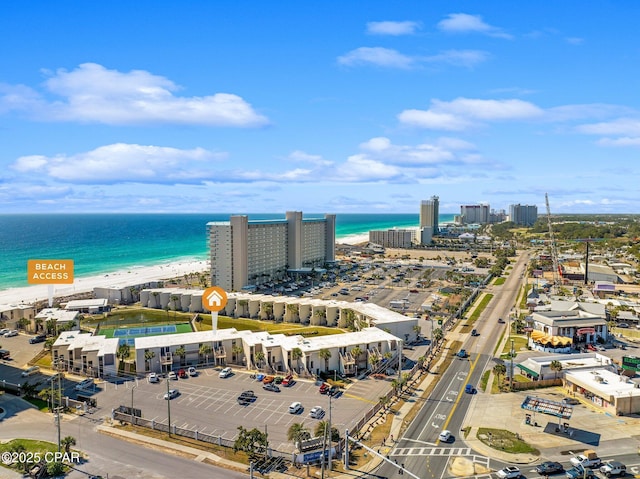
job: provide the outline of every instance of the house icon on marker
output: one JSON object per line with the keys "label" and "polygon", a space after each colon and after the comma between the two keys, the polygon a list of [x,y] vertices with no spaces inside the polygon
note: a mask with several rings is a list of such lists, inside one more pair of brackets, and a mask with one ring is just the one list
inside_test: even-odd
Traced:
{"label": "house icon on marker", "polygon": [[203,295],[204,300],[203,302],[203,306],[210,311],[215,312],[222,310],[225,306],[227,302],[227,295],[225,291],[218,287],[211,287],[206,289]]}

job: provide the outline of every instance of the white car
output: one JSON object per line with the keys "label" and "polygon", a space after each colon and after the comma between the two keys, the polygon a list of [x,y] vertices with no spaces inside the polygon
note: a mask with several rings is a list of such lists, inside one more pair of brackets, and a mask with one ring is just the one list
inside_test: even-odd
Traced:
{"label": "white car", "polygon": [[16,330],[10,330],[4,334],[4,337],[9,337],[18,336],[18,331]]}
{"label": "white car", "polygon": [[229,377],[232,373],[232,371],[231,367],[226,367],[220,371],[219,376],[221,378],[225,378]]}
{"label": "white car", "polygon": [[303,410],[303,406],[302,405],[300,402],[294,402],[289,406],[288,410],[290,414],[297,414]]}
{"label": "white car", "polygon": [[40,367],[38,366],[32,366],[22,372],[21,375],[23,377],[27,377],[36,374],[40,371]]}
{"label": "white car", "polygon": [[7,328],[2,328],[4,329],[0,329],[0,336],[5,336],[3,335],[7,333],[11,330]]}
{"label": "white car", "polygon": [[170,400],[178,396],[181,393],[176,389],[172,389],[163,395],[165,400]]}
{"label": "white car", "polygon": [[497,476],[501,479],[516,479],[522,476],[519,468],[514,466],[509,466],[502,469],[497,472]]}
{"label": "white car", "polygon": [[189,367],[187,371],[187,372],[190,377],[194,377],[198,375],[198,373],[195,367]]}
{"label": "white car", "polygon": [[177,380],[178,378],[178,376],[176,372],[174,371],[170,371],[168,374],[168,379],[171,380]]}
{"label": "white car", "polygon": [[152,372],[148,375],[148,379],[147,377],[149,383],[157,383],[161,380],[160,379],[156,372]]}
{"label": "white car", "polygon": [[75,386],[76,391],[77,390],[81,390],[88,389],[94,386],[94,381],[91,377],[82,381]]}
{"label": "white car", "polygon": [[449,442],[451,440],[452,436],[450,431],[448,430],[443,430],[439,435],[439,441],[445,442]]}
{"label": "white car", "polygon": [[311,418],[318,419],[322,419],[320,418],[324,417],[325,413],[324,409],[320,406],[316,406],[311,409],[309,414]]}

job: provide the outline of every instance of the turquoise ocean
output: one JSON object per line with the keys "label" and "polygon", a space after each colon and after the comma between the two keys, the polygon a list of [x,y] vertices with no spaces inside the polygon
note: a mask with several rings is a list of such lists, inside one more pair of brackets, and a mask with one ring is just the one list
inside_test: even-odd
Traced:
{"label": "turquoise ocean", "polygon": [[[168,263],[172,261],[197,260],[207,260],[206,223],[213,221],[228,221],[230,214],[51,214],[47,215],[0,215],[0,289],[28,286],[26,278],[27,260],[32,259],[74,259],[75,277],[98,275],[128,268]],[[336,236],[338,241],[350,236],[366,234],[370,230],[410,227],[418,227],[419,214],[336,214]],[[248,214],[250,220],[284,219],[284,214]],[[453,221],[453,214],[444,214],[439,217],[441,223]],[[323,215],[305,214],[304,219],[324,217]]]}

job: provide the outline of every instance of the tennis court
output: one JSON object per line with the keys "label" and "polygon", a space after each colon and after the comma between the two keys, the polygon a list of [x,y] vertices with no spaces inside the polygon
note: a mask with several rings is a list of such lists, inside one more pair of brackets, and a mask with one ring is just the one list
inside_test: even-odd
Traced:
{"label": "tennis court", "polygon": [[100,328],[99,333],[97,334],[103,335],[109,338],[117,338],[120,340],[120,344],[129,344],[130,346],[134,346],[135,338],[147,336],[152,336],[190,332],[194,331],[189,323],[183,323],[181,324],[159,325],[155,326],[143,327],[115,328]]}

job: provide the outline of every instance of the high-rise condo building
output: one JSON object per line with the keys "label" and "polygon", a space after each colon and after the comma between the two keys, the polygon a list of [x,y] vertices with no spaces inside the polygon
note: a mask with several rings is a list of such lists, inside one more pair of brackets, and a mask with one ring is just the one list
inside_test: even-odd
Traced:
{"label": "high-rise condo building", "polygon": [[439,196],[432,196],[431,199],[422,201],[420,207],[420,223],[419,228],[420,230],[421,244],[430,243],[432,236],[437,235],[439,231]]}
{"label": "high-rise condo building", "polygon": [[509,206],[509,220],[517,225],[532,226],[537,220],[537,205],[526,205],[514,204]]}
{"label": "high-rise condo building", "polygon": [[249,220],[247,215],[235,215],[230,217],[229,221],[207,223],[207,234],[209,246],[211,266],[211,283],[228,291],[237,291],[248,286],[264,283],[291,273],[307,273],[335,260],[335,215],[328,214],[321,218],[303,219],[302,212],[291,211],[286,213],[285,220]]}
{"label": "high-rise condo building", "polygon": [[461,223],[466,224],[488,224],[490,221],[490,208],[488,204],[481,204],[477,205],[461,205]]}

